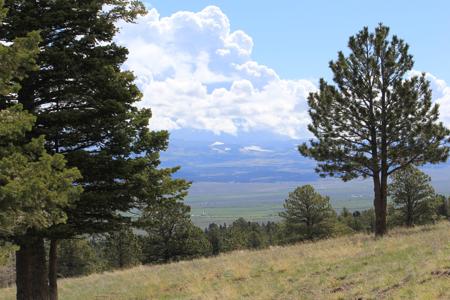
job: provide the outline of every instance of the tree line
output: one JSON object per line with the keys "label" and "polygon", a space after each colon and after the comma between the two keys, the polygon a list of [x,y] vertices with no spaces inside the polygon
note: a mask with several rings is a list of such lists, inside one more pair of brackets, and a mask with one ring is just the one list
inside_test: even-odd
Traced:
{"label": "tree line", "polygon": [[[183,202],[191,182],[171,177],[179,168],[161,168],[159,155],[168,148],[169,132],[150,130],[151,110],[136,107],[143,96],[135,84],[133,72],[122,69],[128,53],[127,49],[113,42],[120,22],[131,22],[146,12],[142,2],[131,0],[93,0],[87,1],[65,0],[0,0],[0,242],[15,250],[17,299],[58,300],[57,280],[65,257],[70,255],[70,247],[93,247],[93,253],[108,267],[110,259],[101,254],[105,244],[123,240],[120,249],[143,249],[138,262],[150,263],[237,249],[247,246],[269,245],[280,237],[285,242],[326,237],[336,230],[339,218],[332,210],[328,198],[317,194],[312,187],[301,187],[292,193],[285,204],[284,225],[246,223],[242,220],[229,226],[212,226],[206,233],[193,225],[189,217],[189,208]],[[408,225],[417,224],[435,215],[435,205],[421,196],[430,194],[429,179],[413,167],[448,160],[450,131],[439,121],[439,106],[432,103],[430,85],[424,75],[408,76],[414,63],[407,44],[396,36],[389,36],[389,28],[380,24],[372,34],[367,27],[349,39],[350,55],[338,54],[338,59],[330,63],[335,86],[321,80],[318,91],[310,95],[308,102],[312,123],[308,126],[315,138],[299,147],[301,154],[319,161],[316,170],[322,176],[336,176],[348,181],[357,177],[372,178],[374,186],[374,231],[377,236],[385,235],[390,221],[388,216],[396,216]],[[129,258],[118,250],[117,259],[111,266],[125,267]],[[424,187],[405,198],[404,190]],[[404,186],[389,191],[390,180]],[[370,212],[360,212],[358,217],[352,215],[351,220],[370,216]],[[410,182],[403,179],[404,171],[415,180]],[[132,228],[137,228],[146,234],[137,236]],[[389,206],[387,200],[390,193],[395,200]],[[439,211],[446,211],[444,201]],[[213,232],[221,232],[213,240]]]}
{"label": "tree line", "polygon": [[[122,269],[144,264],[157,264],[203,257],[208,257],[238,250],[256,250],[274,246],[282,246],[298,242],[313,241],[333,237],[358,233],[374,233],[376,228],[374,209],[351,211],[344,207],[339,214],[331,207],[329,197],[323,196],[316,192],[312,186],[307,185],[296,188],[285,201],[280,222],[253,222],[240,218],[229,224],[211,224],[203,230],[193,224],[190,219],[190,207],[180,202],[175,202],[177,209],[165,207],[152,210],[152,216],[144,214],[141,218],[140,227],[124,229],[109,233],[79,236],[75,238],[61,241],[58,251],[59,264],[57,271],[58,277],[64,278],[88,275],[94,273]],[[440,220],[450,220],[450,198],[435,193],[426,174],[414,167],[409,167],[396,175],[388,189],[391,200],[388,205],[387,228],[432,224]],[[4,269],[5,275],[12,270]],[[10,277],[5,276],[5,285]],[[155,219],[155,215],[165,217]],[[11,252],[12,248],[4,251]]]}

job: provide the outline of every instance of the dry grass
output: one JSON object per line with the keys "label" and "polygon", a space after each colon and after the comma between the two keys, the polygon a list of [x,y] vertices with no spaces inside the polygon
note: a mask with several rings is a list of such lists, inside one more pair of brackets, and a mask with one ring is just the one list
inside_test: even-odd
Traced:
{"label": "dry grass", "polygon": [[[418,227],[410,230],[402,229],[393,231],[385,238],[378,240],[366,235],[357,235],[286,247],[277,247],[260,251],[239,251],[213,258],[208,258],[157,266],[144,266],[122,271],[93,275],[85,277],[60,281],[60,295],[62,300],[115,299],[362,299],[450,299],[450,222],[444,222],[431,227]],[[0,299],[14,299],[13,289],[0,290]]]}

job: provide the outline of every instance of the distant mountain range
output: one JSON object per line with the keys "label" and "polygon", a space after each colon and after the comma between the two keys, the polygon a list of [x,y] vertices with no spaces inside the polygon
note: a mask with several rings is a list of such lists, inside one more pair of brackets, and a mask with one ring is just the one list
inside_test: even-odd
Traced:
{"label": "distant mountain range", "polygon": [[[168,150],[162,154],[162,166],[181,166],[181,170],[175,176],[197,182],[212,182],[265,183],[288,182],[313,182],[320,179],[314,170],[316,162],[301,156],[296,147],[304,141],[296,140],[263,132],[256,132],[241,134],[237,136],[223,134],[219,135],[200,130],[189,130],[184,129],[172,131],[170,138],[170,145]],[[424,171],[432,177],[434,185],[438,192],[450,194],[450,163],[423,167]]]}
{"label": "distant mountain range", "polygon": [[230,182],[254,182],[309,181],[317,179],[314,169],[315,162],[304,158],[298,153],[297,146],[302,142],[286,138],[274,136],[250,134],[236,136],[226,135],[215,135],[201,131],[179,130],[171,134],[169,150],[162,155],[163,165],[168,166],[180,165],[182,167],[177,176],[195,181]]}

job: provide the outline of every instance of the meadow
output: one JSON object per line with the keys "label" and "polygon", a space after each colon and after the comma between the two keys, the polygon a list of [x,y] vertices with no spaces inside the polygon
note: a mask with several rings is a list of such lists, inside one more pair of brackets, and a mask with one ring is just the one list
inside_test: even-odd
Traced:
{"label": "meadow", "polygon": [[221,224],[225,223],[229,224],[238,218],[242,217],[250,221],[263,222],[280,220],[278,215],[283,209],[283,203],[287,196],[292,191],[298,186],[306,184],[312,184],[321,194],[330,196],[332,207],[338,211],[345,207],[352,211],[357,210],[364,210],[372,207],[372,199],[370,182],[364,181],[356,181],[348,183],[344,183],[338,180],[321,180],[313,182],[289,182],[267,183],[243,183],[229,182],[225,183],[213,182],[195,182],[189,192],[189,194],[185,201],[191,208],[191,218],[194,223],[202,228],[206,227],[211,223]]}
{"label": "meadow", "polygon": [[[450,222],[445,221],[436,225],[419,227],[411,229],[395,229],[382,239],[376,239],[371,235],[359,234],[314,242],[301,243],[291,246],[277,247],[256,251],[237,251],[210,258],[205,258],[162,265],[142,266],[126,270],[92,275],[85,277],[60,280],[60,299],[74,300],[83,299],[136,299],[318,299],[450,299]],[[15,289],[0,290],[0,299],[5,300],[14,299]]]}

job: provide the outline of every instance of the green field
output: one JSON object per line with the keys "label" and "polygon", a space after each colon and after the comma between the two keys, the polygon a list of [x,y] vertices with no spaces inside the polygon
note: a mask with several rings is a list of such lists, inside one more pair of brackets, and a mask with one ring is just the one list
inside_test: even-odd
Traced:
{"label": "green field", "polygon": [[[193,185],[185,202],[190,205],[192,209],[191,213],[193,222],[200,227],[204,227],[213,222],[218,224],[229,223],[240,217],[253,221],[264,222],[278,220],[278,214],[283,208],[283,203],[289,193],[298,186],[310,183],[306,182],[295,183],[291,182],[273,183],[224,183],[200,182]],[[345,184],[340,181],[334,180],[324,180],[312,183],[319,192],[330,197],[333,207],[338,211],[344,207],[353,210],[363,210],[371,207],[371,187],[369,182],[363,181],[357,181]]]}

